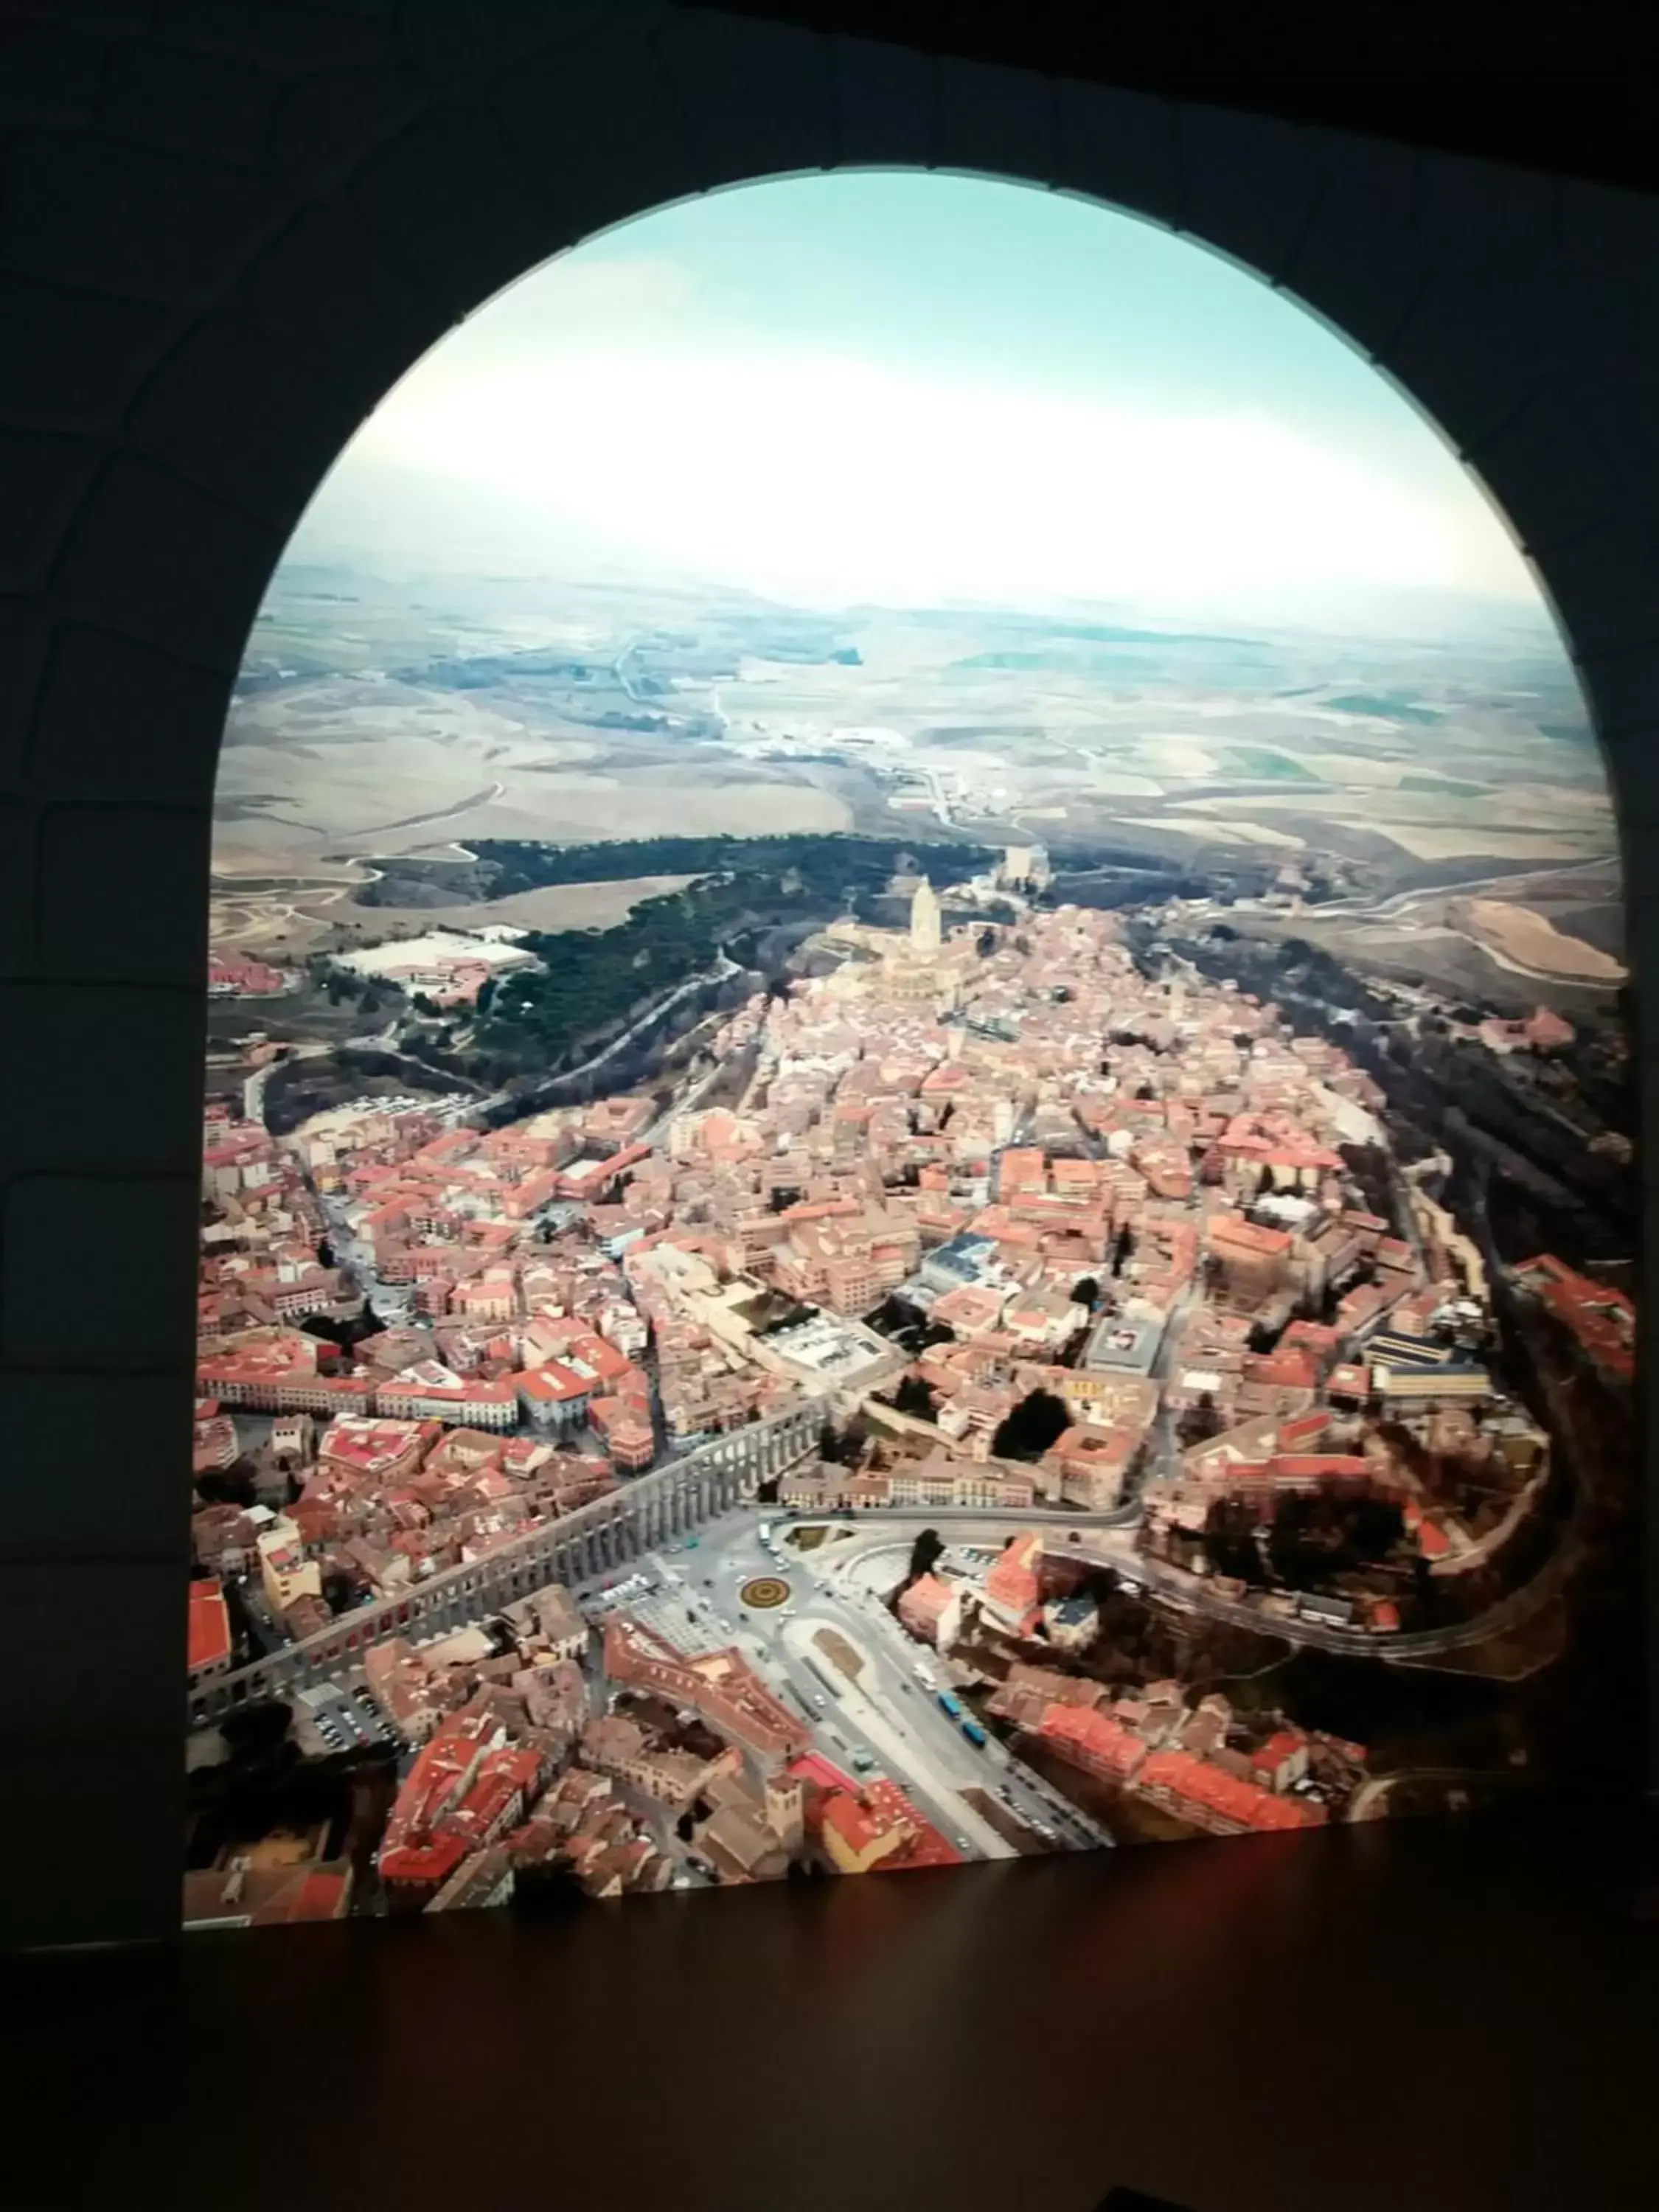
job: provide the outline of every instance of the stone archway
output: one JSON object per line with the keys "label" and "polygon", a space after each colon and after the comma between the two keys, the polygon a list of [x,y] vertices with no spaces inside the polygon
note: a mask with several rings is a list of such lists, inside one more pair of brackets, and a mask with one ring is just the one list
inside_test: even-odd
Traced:
{"label": "stone archway", "polygon": [[[36,1942],[159,1936],[175,1926],[185,1514],[209,824],[219,736],[247,630],[287,538],[326,468],[392,381],[453,324],[514,278],[597,229],[671,200],[765,175],[845,166],[921,166],[1018,179],[1138,213],[1227,254],[1322,315],[1433,418],[1504,511],[1558,613],[1598,724],[1622,823],[1638,999],[1654,988],[1652,862],[1659,845],[1659,207],[1640,196],[1352,137],[643,0],[370,12],[227,9],[186,33],[122,34],[159,89],[97,108],[98,69],[46,84],[40,118],[13,145],[1,276],[12,296],[0,427],[13,465],[0,542],[9,598],[0,610],[0,932],[7,1034],[25,1078],[0,1092],[0,1346],[9,1468],[55,1471],[9,1482],[0,1505],[0,1634],[11,1657],[0,1729],[0,1796],[36,1809],[0,1843],[6,1934]],[[122,1851],[106,1845],[115,1802],[124,1806]]]}

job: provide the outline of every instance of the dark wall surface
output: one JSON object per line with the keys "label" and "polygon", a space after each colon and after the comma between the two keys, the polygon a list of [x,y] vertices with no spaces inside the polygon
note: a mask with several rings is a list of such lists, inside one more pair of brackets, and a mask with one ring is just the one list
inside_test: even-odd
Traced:
{"label": "dark wall surface", "polygon": [[1277,0],[1243,8],[1234,0],[1180,0],[1162,7],[1094,6],[1080,0],[729,0],[732,11],[823,31],[856,34],[979,60],[1391,137],[1407,143],[1645,188],[1659,184],[1659,143],[1651,124],[1659,103],[1659,18],[1614,0]]}
{"label": "dark wall surface", "polygon": [[[247,631],[289,530],[352,430],[427,346],[506,283],[599,228],[711,187],[787,171],[855,164],[929,165],[1009,176],[1133,210],[1228,254],[1310,306],[1418,400],[1503,508],[1558,611],[1593,707],[1622,817],[1638,1001],[1654,988],[1659,797],[1659,202],[1638,192],[1069,76],[1059,43],[1045,73],[657,0],[9,0],[0,69],[0,1018],[8,1047],[0,1116],[0,1802],[27,1810],[0,1826],[0,1940],[46,1942],[160,1936],[176,1925],[192,1322],[209,827],[219,732]],[[1140,70],[1215,94],[1200,40]],[[1659,1092],[1644,1057],[1644,1116]]]}
{"label": "dark wall surface", "polygon": [[[1659,1915],[1637,1910],[1642,1844],[1613,1808],[1499,1822],[1388,1820],[1294,1838],[1261,1838],[695,1896],[641,1898],[545,1923],[479,1912],[197,1936],[176,1949],[23,1961],[14,1972],[17,2013],[29,2023],[9,2072],[17,2116],[7,2140],[25,2212],[131,2203],[135,2174],[167,2175],[174,2201],[276,2212],[396,2204],[399,2212],[1097,2212],[1115,2184],[1196,2212],[1651,2212]],[[282,2101],[281,2156],[267,2151],[262,2092]]]}

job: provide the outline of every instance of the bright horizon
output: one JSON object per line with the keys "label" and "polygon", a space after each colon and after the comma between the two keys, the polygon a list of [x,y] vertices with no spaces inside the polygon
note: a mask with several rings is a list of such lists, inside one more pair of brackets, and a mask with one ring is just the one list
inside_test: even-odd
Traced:
{"label": "bright horizon", "polygon": [[1030,608],[1092,602],[1291,623],[1454,600],[1521,619],[1545,616],[1539,589],[1500,520],[1434,429],[1375,369],[1296,303],[1201,246],[1127,216],[1022,185],[918,173],[839,173],[738,188],[639,217],[530,273],[448,334],[392,389],[340,459],[295,533],[292,559],[352,558],[436,568],[503,566],[738,587],[801,605],[919,606],[963,601]]}

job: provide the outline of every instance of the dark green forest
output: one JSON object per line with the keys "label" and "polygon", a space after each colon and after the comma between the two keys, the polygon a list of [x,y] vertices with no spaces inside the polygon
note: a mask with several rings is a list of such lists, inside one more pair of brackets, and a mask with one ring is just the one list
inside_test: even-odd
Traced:
{"label": "dark green forest", "polygon": [[574,848],[481,840],[476,848],[481,863],[501,871],[493,896],[553,883],[572,883],[654,873],[694,873],[695,879],[680,891],[644,900],[612,928],[530,934],[523,943],[544,964],[542,971],[514,975],[481,996],[477,1044],[483,1052],[521,1069],[553,1070],[580,1055],[581,1048],[712,964],[721,951],[742,966],[753,963],[763,933],[785,925],[830,919],[881,893],[894,873],[907,866],[956,878],[994,858],[988,848],[966,845],[913,845],[882,839],[802,836],[765,839],[665,837]]}
{"label": "dark green forest", "polygon": [[904,860],[944,880],[955,880],[992,858],[989,848],[963,842],[902,844],[895,840],[836,834],[802,834],[766,837],[662,836],[640,839],[562,845],[533,841],[475,840],[470,861],[398,857],[379,878],[356,890],[354,904],[398,906],[490,901],[543,887],[622,880],[653,874],[703,875],[719,871],[757,875],[793,873],[817,896],[867,896],[878,890]]}

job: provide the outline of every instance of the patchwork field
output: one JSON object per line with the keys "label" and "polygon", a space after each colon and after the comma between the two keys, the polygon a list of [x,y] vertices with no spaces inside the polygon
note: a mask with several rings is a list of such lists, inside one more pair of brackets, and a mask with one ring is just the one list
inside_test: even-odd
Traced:
{"label": "patchwork field", "polygon": [[1601,841],[1593,843],[1567,835],[1480,829],[1474,825],[1437,827],[1431,824],[1378,820],[1370,825],[1418,859],[1430,860],[1482,857],[1510,860],[1569,860],[1596,848]]}
{"label": "patchwork field", "polygon": [[1563,933],[1549,918],[1526,907],[1486,898],[1456,902],[1450,918],[1501,958],[1529,973],[1585,981],[1619,983],[1627,972],[1623,963],[1579,939]]}
{"label": "patchwork field", "polygon": [[1291,832],[1259,823],[1206,817],[1201,821],[1183,821],[1178,814],[1162,817],[1124,818],[1124,827],[1181,832],[1195,837],[1220,838],[1247,845],[1284,848],[1291,850],[1304,849],[1307,840]]}
{"label": "patchwork field", "polygon": [[[576,842],[672,834],[822,832],[1048,842],[1058,866],[1232,872],[1235,890],[1270,887],[1282,865],[1318,881],[1311,896],[1379,925],[1398,898],[1480,890],[1480,912],[1464,922],[1425,908],[1399,917],[1407,939],[1441,941],[1475,961],[1595,988],[1617,980],[1616,847],[1604,778],[1573,678],[1553,632],[1520,610],[1456,642],[1182,629],[1115,610],[1073,617],[975,609],[807,611],[720,590],[655,589],[571,580],[428,578],[413,584],[295,565],[280,571],[243,673],[222,758],[216,830],[216,939],[302,947],[410,925],[495,920],[539,927],[605,926],[661,884],[652,878],[530,893],[497,907],[352,905],[360,872],[492,838]],[[1495,921],[1542,862],[1616,873],[1583,900],[1582,938],[1534,897],[1531,921]]]}
{"label": "patchwork field", "polygon": [[681,890],[690,878],[678,875],[655,875],[587,884],[545,887],[491,902],[367,908],[352,904],[350,892],[369,875],[366,869],[332,886],[308,887],[302,880],[258,892],[215,894],[210,908],[210,932],[214,944],[259,954],[278,947],[289,957],[380,936],[436,928],[477,930],[492,923],[543,931],[612,927],[640,901]]}

